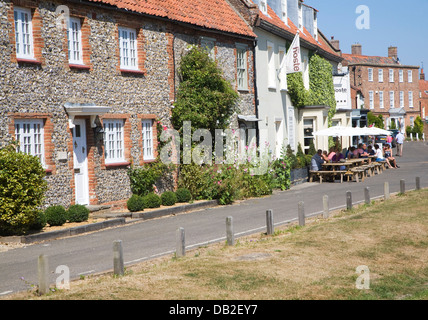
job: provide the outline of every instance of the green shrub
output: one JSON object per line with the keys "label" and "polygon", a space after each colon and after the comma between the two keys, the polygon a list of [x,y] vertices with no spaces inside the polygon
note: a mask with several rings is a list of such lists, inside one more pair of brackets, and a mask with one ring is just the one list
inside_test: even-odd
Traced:
{"label": "green shrub", "polygon": [[166,206],[170,206],[174,205],[177,201],[177,197],[175,193],[171,191],[167,191],[163,193],[162,193],[161,197],[162,205]]}
{"label": "green shrub", "polygon": [[50,226],[62,226],[67,220],[67,212],[63,206],[59,205],[49,206],[45,211],[46,221]]}
{"label": "green shrub", "polygon": [[30,229],[33,230],[37,231],[42,229],[46,226],[47,222],[46,216],[44,211],[38,211],[38,213],[35,222],[31,225]]}
{"label": "green shrub", "polygon": [[145,164],[142,168],[132,168],[128,170],[128,174],[130,179],[132,193],[137,195],[144,196],[152,192],[153,192],[153,187],[156,182],[164,176],[169,173],[171,169],[165,164],[160,161],[156,161],[154,162]]}
{"label": "green shrub", "polygon": [[68,210],[67,211],[67,220],[70,222],[80,222],[87,221],[89,217],[89,209],[84,206],[85,205],[83,205],[77,204],[70,206]]}
{"label": "green shrub", "polygon": [[189,190],[185,188],[180,188],[175,192],[177,197],[177,202],[181,203],[188,202],[191,200],[192,196]]}
{"label": "green shrub", "polygon": [[134,194],[128,199],[127,203],[127,207],[130,212],[134,212],[143,211],[144,209],[144,202],[143,197],[135,194]]}
{"label": "green shrub", "polygon": [[149,193],[143,197],[144,208],[156,208],[160,207],[161,203],[161,198],[157,195],[153,193]]}
{"label": "green shrub", "polygon": [[32,225],[36,222],[44,198],[44,194],[47,189],[47,183],[44,179],[45,171],[37,157],[18,152],[15,145],[11,144],[0,150],[0,235],[22,234],[29,230]]}

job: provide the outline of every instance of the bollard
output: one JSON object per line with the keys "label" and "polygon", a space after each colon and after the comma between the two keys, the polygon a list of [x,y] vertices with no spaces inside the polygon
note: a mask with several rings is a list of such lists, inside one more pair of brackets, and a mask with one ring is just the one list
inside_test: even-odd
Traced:
{"label": "bollard", "polygon": [[233,246],[234,244],[234,239],[233,222],[233,218],[230,216],[226,218],[226,227],[227,243],[229,246]]}
{"label": "bollard", "polygon": [[386,200],[390,198],[389,186],[389,182],[385,182],[384,185],[384,199]]}
{"label": "bollard", "polygon": [[347,210],[353,209],[352,208],[352,195],[351,191],[347,191],[346,194],[346,198]]}
{"label": "bollard", "polygon": [[323,218],[328,218],[329,216],[329,199],[328,195],[324,195],[323,198]]}
{"label": "bollard", "polygon": [[118,275],[120,276],[124,275],[124,263],[123,256],[122,241],[120,240],[115,240],[113,243],[113,263],[114,275]]}
{"label": "bollard", "polygon": [[366,204],[370,204],[370,194],[369,187],[365,187],[364,189],[365,201]]}
{"label": "bollard", "polygon": [[401,179],[400,182],[400,193],[403,194],[405,193],[405,180]]}
{"label": "bollard", "polygon": [[272,235],[274,232],[273,218],[273,214],[272,209],[270,209],[266,211],[266,219],[267,231],[267,235]]}
{"label": "bollard", "polygon": [[420,184],[420,177],[416,177],[416,190],[420,190],[421,189]]}
{"label": "bollard", "polygon": [[298,204],[298,214],[299,226],[305,226],[305,217],[304,206],[304,202],[302,201],[301,200]]}
{"label": "bollard", "polygon": [[48,260],[46,256],[42,254],[38,258],[38,293],[39,295],[43,295],[49,293],[49,283],[48,274],[49,276]]}
{"label": "bollard", "polygon": [[181,227],[177,229],[176,234],[177,247],[176,248],[176,256],[179,257],[185,256],[185,233],[184,228]]}

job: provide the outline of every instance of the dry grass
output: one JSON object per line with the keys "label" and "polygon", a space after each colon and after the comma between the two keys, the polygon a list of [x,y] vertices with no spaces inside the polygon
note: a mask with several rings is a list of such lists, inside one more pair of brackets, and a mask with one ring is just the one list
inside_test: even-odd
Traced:
{"label": "dry grass", "polygon": [[[165,257],[128,267],[124,276],[115,277],[110,274],[91,276],[72,282],[70,290],[61,290],[44,297],[38,297],[32,292],[15,294],[5,299],[86,299],[91,300],[122,299],[169,300],[189,299],[196,300],[216,299],[239,300],[259,299],[264,300],[299,299],[428,299],[428,189],[393,197],[386,202],[379,201],[369,206],[363,205],[350,211],[340,211],[327,220],[316,219],[304,227],[288,226],[277,230],[272,237],[261,234],[239,239],[233,248],[221,243],[189,251],[184,258]],[[367,265],[370,271],[370,290],[361,290],[356,288],[357,273],[356,268],[361,265]]]}

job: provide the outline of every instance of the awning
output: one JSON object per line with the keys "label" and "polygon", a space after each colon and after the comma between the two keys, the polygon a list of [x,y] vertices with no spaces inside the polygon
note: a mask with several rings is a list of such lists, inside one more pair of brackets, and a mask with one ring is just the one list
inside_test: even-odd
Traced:
{"label": "awning", "polygon": [[238,120],[242,120],[248,122],[254,122],[261,121],[263,120],[259,119],[254,115],[238,115]]}
{"label": "awning", "polygon": [[74,118],[77,116],[90,116],[91,127],[95,129],[96,125],[95,122],[96,116],[100,116],[110,111],[111,107],[101,106],[97,106],[93,104],[65,103],[64,107],[69,117],[69,124],[70,128],[74,128]]}

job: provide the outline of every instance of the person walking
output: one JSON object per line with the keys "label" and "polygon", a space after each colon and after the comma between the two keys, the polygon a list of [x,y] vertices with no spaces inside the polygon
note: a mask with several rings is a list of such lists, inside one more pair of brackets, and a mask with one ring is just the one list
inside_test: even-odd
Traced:
{"label": "person walking", "polygon": [[400,156],[401,157],[403,153],[403,149],[404,137],[403,133],[401,131],[397,134],[396,138],[397,152],[396,156]]}

